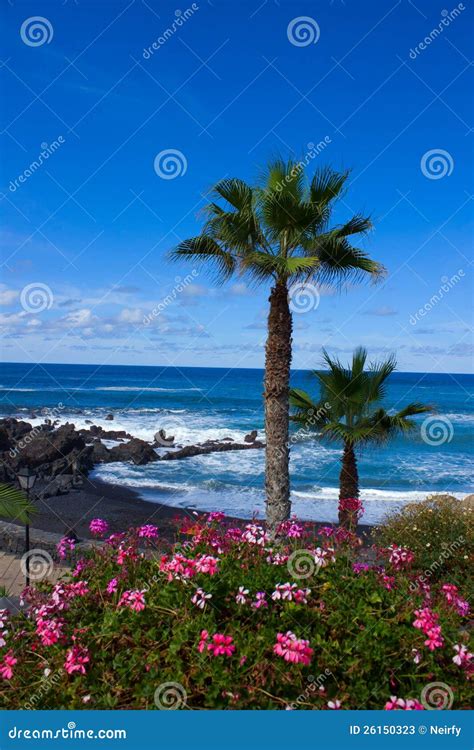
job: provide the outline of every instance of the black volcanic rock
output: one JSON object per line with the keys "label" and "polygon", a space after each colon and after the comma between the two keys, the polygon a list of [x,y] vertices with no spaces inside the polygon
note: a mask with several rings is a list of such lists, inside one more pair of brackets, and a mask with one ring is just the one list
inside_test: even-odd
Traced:
{"label": "black volcanic rock", "polygon": [[153,461],[157,461],[158,457],[151,445],[145,441],[138,438],[134,438],[126,443],[121,444],[110,449],[110,455],[113,461],[129,461],[134,463],[137,465],[143,465]]}

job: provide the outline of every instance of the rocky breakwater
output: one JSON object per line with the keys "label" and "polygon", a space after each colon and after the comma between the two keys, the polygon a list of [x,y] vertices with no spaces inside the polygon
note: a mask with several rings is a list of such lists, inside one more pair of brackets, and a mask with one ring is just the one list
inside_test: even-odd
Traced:
{"label": "rocky breakwater", "polygon": [[[175,446],[174,439],[166,436],[163,430],[157,431],[153,445],[122,430],[105,430],[102,426],[92,425],[87,429],[77,429],[73,423],[56,426],[47,421],[43,424],[34,427],[28,422],[12,418],[0,419],[0,482],[15,483],[19,469],[26,467],[33,469],[38,476],[34,494],[44,498],[62,494],[79,485],[97,463],[131,462],[138,466],[162,460],[177,460],[210,453],[264,448],[264,443],[258,440],[256,430],[246,436],[243,443],[236,442],[229,438],[222,440],[212,440],[188,446]],[[116,443],[110,447],[106,443],[110,441]]]}

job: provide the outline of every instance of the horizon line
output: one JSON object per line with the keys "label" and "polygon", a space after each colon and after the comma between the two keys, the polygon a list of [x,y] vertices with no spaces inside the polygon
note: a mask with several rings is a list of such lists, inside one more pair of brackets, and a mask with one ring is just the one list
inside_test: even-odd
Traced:
{"label": "horizon line", "polygon": [[[40,362],[33,363],[26,362],[0,361],[0,365],[24,365],[33,367],[40,366],[62,366],[107,368],[108,367],[126,367],[133,368],[142,367],[166,369],[205,369],[228,370],[239,370],[244,371],[248,370],[265,372],[265,367],[234,367],[230,366],[200,365],[182,365],[138,364],[112,364],[82,363]],[[474,377],[474,372],[442,372],[411,370],[397,370],[391,374],[438,375],[465,376]],[[304,368],[292,367],[290,371],[311,372],[320,368]]]}

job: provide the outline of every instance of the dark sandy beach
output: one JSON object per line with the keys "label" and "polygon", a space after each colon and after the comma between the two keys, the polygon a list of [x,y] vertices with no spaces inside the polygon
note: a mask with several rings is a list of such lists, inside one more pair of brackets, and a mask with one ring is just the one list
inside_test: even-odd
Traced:
{"label": "dark sandy beach", "polygon": [[[176,531],[182,519],[205,515],[188,508],[177,508],[142,500],[134,489],[120,485],[115,485],[85,478],[83,486],[66,494],[42,500],[35,500],[38,512],[32,520],[32,527],[61,535],[73,529],[79,538],[84,539],[90,538],[89,523],[94,518],[100,517],[107,521],[112,532],[125,531],[128,527],[152,523],[159,527],[160,537],[172,542],[176,540]],[[371,526],[359,525],[358,532],[365,535],[370,534]],[[248,521],[242,519],[231,517],[237,526]],[[315,528],[329,524],[314,521]]]}

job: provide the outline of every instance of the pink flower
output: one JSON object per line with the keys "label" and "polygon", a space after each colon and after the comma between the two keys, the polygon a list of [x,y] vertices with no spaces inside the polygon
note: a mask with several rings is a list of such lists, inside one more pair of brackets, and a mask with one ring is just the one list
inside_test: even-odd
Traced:
{"label": "pink flower", "polygon": [[87,648],[76,645],[67,650],[66,659],[64,663],[64,668],[68,674],[75,674],[73,673],[85,674],[86,670],[85,666],[90,660]]}
{"label": "pink flower", "polygon": [[441,632],[441,628],[438,624],[438,615],[432,611],[429,607],[426,607],[415,611],[416,618],[413,624],[414,627],[421,630],[428,637],[423,643],[431,650],[433,650],[442,646],[443,646],[444,642]]}
{"label": "pink flower", "polygon": [[117,565],[124,565],[128,558],[132,561],[136,559],[137,555],[134,548],[132,546],[124,547],[120,544],[117,555]]}
{"label": "pink flower", "polygon": [[338,700],[334,700],[336,701],[328,701],[327,705],[329,709],[335,710],[339,710],[341,707],[341,702]]}
{"label": "pink flower", "polygon": [[82,559],[77,562],[77,564],[72,573],[73,577],[78,577],[87,567],[87,561]]}
{"label": "pink flower", "polygon": [[109,581],[107,585],[106,590],[108,594],[112,594],[116,592],[118,586],[118,582],[117,578],[114,578]]}
{"label": "pink flower", "polygon": [[453,648],[457,653],[451,660],[460,667],[464,667],[468,666],[474,657],[472,653],[468,652],[467,647],[464,645],[455,644]]}
{"label": "pink flower", "polygon": [[223,634],[215,633],[212,637],[212,642],[207,645],[208,650],[214,657],[222,655],[225,656],[230,657],[235,650],[235,645],[233,645],[233,637],[224,635]]}
{"label": "pink flower", "polygon": [[108,524],[104,519],[96,518],[91,520],[89,527],[90,532],[95,536],[102,537],[107,533],[109,528]]}
{"label": "pink flower", "polygon": [[297,638],[295,634],[288,630],[286,634],[277,633],[277,642],[273,648],[274,653],[289,662],[294,663],[301,663],[305,665],[309,665],[311,661],[314,651],[309,645],[309,641]]}
{"label": "pink flower", "polygon": [[207,519],[209,523],[215,522],[219,523],[225,518],[225,514],[223,512],[217,511],[218,512],[213,512],[209,513],[208,518],[209,519]]}
{"label": "pink flower", "polygon": [[338,508],[342,513],[346,513],[353,517],[354,520],[358,520],[362,516],[364,512],[364,508],[361,500],[357,498],[346,498],[340,500]]}
{"label": "pink flower", "polygon": [[138,530],[138,536],[142,538],[152,539],[157,538],[158,534],[158,529],[156,526],[149,524],[141,526]]}
{"label": "pink flower", "polygon": [[3,679],[8,680],[12,679],[13,673],[13,666],[17,663],[17,659],[13,656],[13,652],[10,650],[4,657],[3,661],[0,665],[0,675]]}
{"label": "pink flower", "polygon": [[205,606],[208,599],[212,598],[212,594],[207,594],[202,588],[198,588],[190,601],[202,610]]}
{"label": "pink flower", "polygon": [[409,565],[414,559],[414,554],[409,548],[402,546],[398,546],[393,544],[388,548],[388,552],[390,552],[389,560],[396,570],[399,570]]}
{"label": "pink flower", "polygon": [[470,607],[468,602],[457,595],[458,589],[454,584],[445,584],[442,586],[442,590],[445,595],[447,603],[451,605],[461,616],[465,616],[469,613]]}
{"label": "pink flower", "polygon": [[118,606],[128,607],[130,609],[136,612],[144,610],[146,605],[145,604],[144,594],[146,593],[146,590],[130,590],[124,592],[121,597],[118,603]]}
{"label": "pink flower", "polygon": [[390,700],[384,705],[384,710],[424,710],[423,705],[414,699],[406,699],[398,698],[395,696],[391,696]]}
{"label": "pink flower", "polygon": [[200,641],[198,647],[198,651],[201,653],[205,650],[207,646],[208,646],[207,641],[209,637],[209,634],[207,630],[202,630],[200,636]]}
{"label": "pink flower", "polygon": [[257,592],[256,596],[256,600],[251,604],[251,607],[256,610],[267,607],[268,605],[266,601],[266,593],[264,592]]}
{"label": "pink flower", "polygon": [[264,531],[263,527],[257,524],[253,523],[251,524],[247,524],[245,528],[246,529],[242,535],[242,540],[250,544],[254,544],[259,546],[263,546],[267,543],[268,539],[268,534]]}
{"label": "pink flower", "polygon": [[75,548],[75,540],[67,537],[63,537],[57,545],[57,549],[58,555],[61,559],[65,559],[68,551],[73,551]]}
{"label": "pink flower", "polygon": [[197,572],[202,573],[207,573],[213,575],[217,573],[218,559],[209,555],[202,555],[196,560],[195,565]]}
{"label": "pink flower", "polygon": [[247,595],[249,594],[249,590],[245,588],[243,587],[245,586],[240,586],[238,590],[238,592],[235,598],[237,604],[243,605],[247,603]]}
{"label": "pink flower", "polygon": [[47,646],[53,645],[58,642],[62,635],[63,621],[56,619],[47,620],[39,617],[36,622],[36,633],[40,638],[42,645]]}

